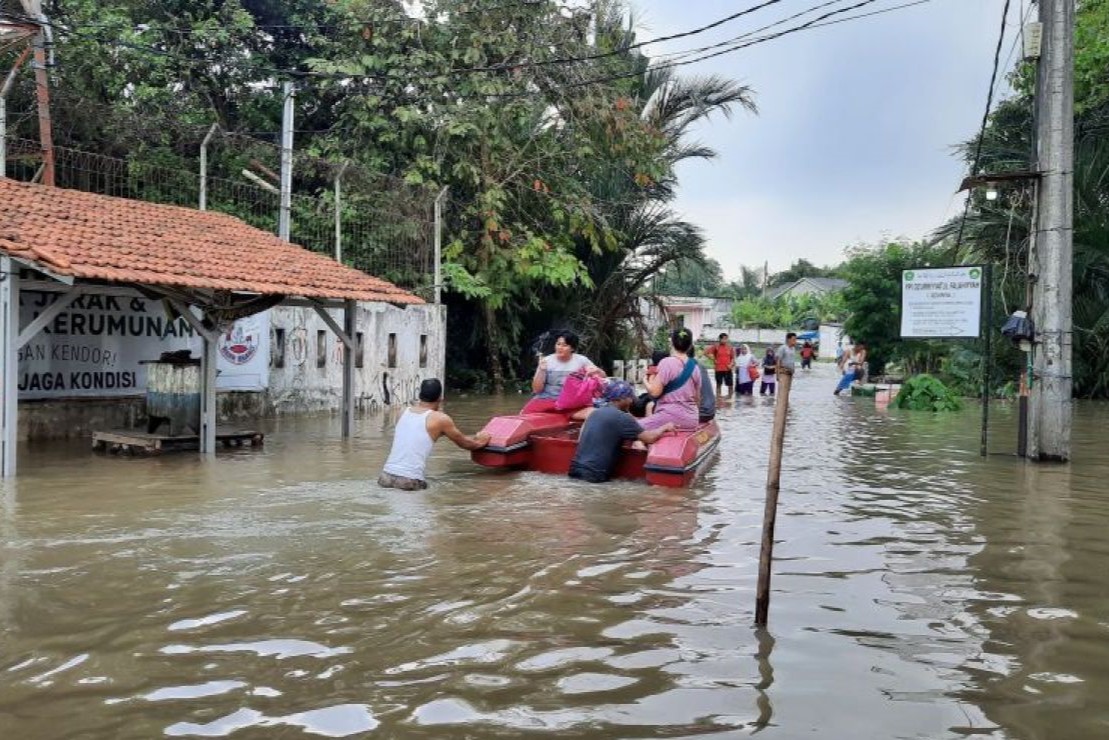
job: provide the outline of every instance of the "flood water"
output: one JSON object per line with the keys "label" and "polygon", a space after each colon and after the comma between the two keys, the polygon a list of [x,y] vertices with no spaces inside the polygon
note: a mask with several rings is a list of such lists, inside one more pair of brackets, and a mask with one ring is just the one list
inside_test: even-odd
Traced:
{"label": "flood water", "polygon": [[[717,457],[690,490],[659,489],[630,481],[597,486],[531,473],[500,474],[479,469],[445,440],[436,446],[428,492],[383,491],[372,484],[388,448],[392,418],[362,419],[355,440],[341,442],[336,418],[269,422],[265,449],[232,451],[207,464],[190,453],[147,460],[94,457],[84,445],[39,445],[23,451],[19,480],[0,489],[0,738],[302,737],[467,738],[573,737],[596,738],[712,737],[829,738],[1109,738],[1109,456],[1102,442],[1109,406],[1078,405],[1073,466],[1035,467],[1004,454],[978,458],[978,408],[951,415],[875,411],[873,400],[833,398],[830,368],[796,379],[786,450],[769,631],[751,627],[772,403],[757,399],[720,408],[723,441]],[[492,413],[517,408],[523,399],[452,398],[447,409],[471,433]],[[1008,453],[1013,446],[1013,410],[999,407],[992,448]]]}

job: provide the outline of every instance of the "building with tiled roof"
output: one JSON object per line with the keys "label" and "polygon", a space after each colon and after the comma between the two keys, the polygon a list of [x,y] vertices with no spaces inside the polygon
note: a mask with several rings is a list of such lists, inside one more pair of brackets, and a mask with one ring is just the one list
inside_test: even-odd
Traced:
{"label": "building with tiled roof", "polygon": [[201,351],[200,381],[201,413],[196,435],[202,453],[215,454],[218,391],[244,391],[258,413],[341,411],[343,436],[350,436],[356,408],[371,409],[412,400],[421,381],[445,372],[445,309],[409,291],[254,228],[229,215],[0,179],[0,425],[0,475],[14,475],[18,436],[42,438],[98,432],[108,417],[125,422],[141,415],[150,392],[145,367],[166,351]]}
{"label": "building with tiled roof", "polygon": [[421,304],[424,300],[389,283],[282,240],[228,215],[18,182],[0,177],[0,251],[61,276],[105,282],[266,295],[387,302],[395,304]]}

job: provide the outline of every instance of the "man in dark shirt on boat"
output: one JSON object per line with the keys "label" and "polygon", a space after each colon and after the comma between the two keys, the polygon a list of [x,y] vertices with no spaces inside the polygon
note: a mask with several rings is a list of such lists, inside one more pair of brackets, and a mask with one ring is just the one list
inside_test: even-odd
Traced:
{"label": "man in dark shirt on boat", "polygon": [[569,477],[596,483],[609,480],[615,465],[620,446],[624,440],[638,440],[645,444],[651,444],[675,427],[669,423],[650,431],[644,430],[628,411],[635,398],[635,391],[626,381],[614,381],[605,389],[604,398],[608,403],[595,411],[587,418],[580,432],[577,449],[569,470]]}

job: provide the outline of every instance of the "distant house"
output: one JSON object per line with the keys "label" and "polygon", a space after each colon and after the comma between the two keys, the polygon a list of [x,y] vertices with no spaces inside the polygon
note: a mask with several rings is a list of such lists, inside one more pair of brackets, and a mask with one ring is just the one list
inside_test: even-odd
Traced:
{"label": "distant house", "polygon": [[656,296],[658,303],[644,299],[642,307],[648,328],[653,332],[662,326],[675,327],[681,326],[690,329],[696,338],[702,338],[706,329],[725,326],[729,326],[733,300],[728,298],[669,296]]}
{"label": "distant house", "polygon": [[783,297],[799,297],[805,295],[811,295],[822,296],[842,290],[848,286],[848,281],[836,278],[812,277],[806,277],[793,282],[770,289],[767,294],[768,299],[777,300]]}

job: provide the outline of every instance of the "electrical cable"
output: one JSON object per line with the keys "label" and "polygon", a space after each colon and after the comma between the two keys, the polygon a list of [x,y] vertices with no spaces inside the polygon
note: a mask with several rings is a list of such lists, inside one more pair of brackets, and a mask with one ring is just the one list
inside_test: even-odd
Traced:
{"label": "electrical cable", "polygon": [[[878,0],[862,0],[853,6],[828,13],[802,25],[750,40],[720,51],[680,61],[651,66],[647,71],[655,71],[685,66],[728,54],[798,32],[855,20],[931,2],[931,0],[914,0],[892,7],[834,20],[819,22],[823,19],[871,4]],[[570,89],[640,76],[644,71],[636,71],[610,75],[580,82],[563,84],[561,89]],[[490,93],[482,95],[468,96],[493,98],[512,97],[525,97],[536,93]],[[457,97],[451,101],[463,98]]]}
{"label": "electrical cable", "polygon": [[[731,44],[736,40],[748,38],[752,34],[775,26],[844,0],[830,0],[732,40],[676,54],[687,56],[723,46],[729,47],[715,53],[654,66],[652,69],[667,69],[692,64],[736,51],[799,31],[863,18],[926,3],[931,0],[919,0],[835,20],[827,19],[873,3],[878,0],[862,0],[851,6],[828,12],[801,25],[743,43]],[[691,31],[661,37],[600,55],[588,57],[568,57],[557,61],[562,65],[623,53],[629,49],[702,32],[781,0],[770,0],[760,4],[705,25]],[[117,40],[106,42],[58,24],[49,24],[59,31],[80,38],[145,52],[166,58],[171,58],[187,66],[210,67],[213,63],[206,60],[187,59],[166,50]],[[308,72],[299,70],[253,67],[250,71],[307,78],[350,80],[383,79],[387,81],[399,81],[398,77],[390,75],[357,75]],[[523,62],[518,64],[454,69],[424,79],[441,79],[444,74],[461,74],[494,71],[516,70],[533,66],[540,66],[540,62]],[[576,88],[639,76],[642,72],[638,70],[630,73],[604,76],[584,81],[562,85],[561,88]],[[541,93],[536,90],[522,92],[496,93],[479,93],[468,96],[453,96],[449,99],[455,101],[467,98],[501,98],[528,97]],[[404,81],[411,85],[414,79],[405,76]],[[553,64],[557,60],[545,60],[545,64]]]}
{"label": "electrical cable", "polygon": [[1026,24],[1034,5],[1030,2],[1026,12],[1023,9],[1023,0],[1021,0],[1022,8],[1020,14],[1021,19],[1018,33],[1014,38],[1013,44],[1011,45],[1005,61],[1001,66],[1001,70],[1008,70],[1010,62],[1017,46],[1023,41],[1024,33],[1024,25]]}
{"label": "electrical cable", "polygon": [[[523,68],[568,64],[590,61],[624,55],[631,51],[653,44],[699,35],[765,8],[782,2],[782,0],[765,0],[759,4],[731,14],[701,26],[685,31],[637,42],[611,51],[577,57],[573,56],[527,62],[517,62],[447,70],[436,76],[492,72],[514,71]],[[45,23],[58,30],[92,40],[89,36],[81,34],[76,29],[63,27],[55,22]],[[307,73],[294,70],[267,70],[273,72],[281,72],[303,76],[322,76],[317,73]],[[341,77],[357,77],[372,78],[376,75],[345,75]],[[168,55],[171,53],[151,47],[152,52]],[[541,3],[522,3],[526,5],[538,5]],[[117,40],[116,44],[125,45]]]}
{"label": "electrical cable", "polygon": [[[990,115],[995,87],[1000,61],[1000,56],[1004,41],[1009,9],[1011,0],[1005,0],[1002,12],[1001,26],[995,51],[992,71],[985,108],[975,150],[975,154],[970,172],[971,176],[976,176],[980,162],[982,149]],[[972,191],[968,190],[963,214],[960,223],[954,248],[956,253],[961,246],[971,202]]]}

